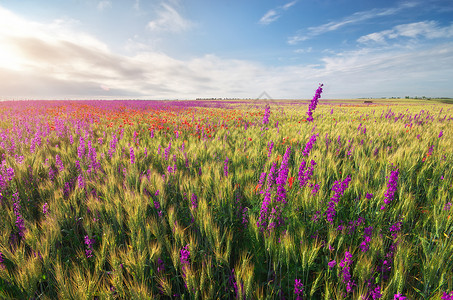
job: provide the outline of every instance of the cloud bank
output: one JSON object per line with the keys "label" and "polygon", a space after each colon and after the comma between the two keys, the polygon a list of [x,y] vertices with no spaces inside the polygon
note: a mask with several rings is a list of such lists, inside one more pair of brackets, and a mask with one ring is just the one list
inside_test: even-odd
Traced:
{"label": "cloud bank", "polygon": [[[98,38],[71,28],[63,19],[46,24],[27,21],[0,7],[0,99],[193,99],[199,97],[235,97],[254,98],[266,91],[275,98],[311,98],[319,82],[325,83],[325,97],[331,98],[419,95],[442,96],[436,93],[441,84],[444,88],[453,76],[453,43],[448,41],[434,46],[415,47],[409,50],[399,47],[387,48],[382,52],[379,47],[363,47],[357,50],[324,55],[317,65],[268,66],[255,61],[224,58],[210,53],[184,60],[175,58],[161,52],[143,49],[129,56],[115,53]],[[434,37],[451,36],[451,27],[442,27],[434,22],[427,22],[422,24],[412,23],[395,27],[388,32],[377,32],[375,38],[369,35],[359,38],[361,43],[391,39],[393,35]],[[428,81],[430,88],[423,88]]]}

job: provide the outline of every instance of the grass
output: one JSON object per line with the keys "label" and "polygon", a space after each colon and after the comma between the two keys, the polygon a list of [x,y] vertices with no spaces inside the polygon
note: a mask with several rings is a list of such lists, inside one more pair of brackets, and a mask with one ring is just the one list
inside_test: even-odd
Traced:
{"label": "grass", "polygon": [[[438,299],[453,289],[452,195],[453,133],[451,106],[427,101],[386,99],[372,104],[333,102],[318,105],[312,123],[306,121],[307,103],[289,105],[283,101],[271,102],[270,124],[263,125],[264,103],[239,101],[233,103],[195,101],[184,103],[132,101],[98,102],[0,102],[1,127],[0,154],[2,158],[0,189],[1,193],[0,228],[0,298],[71,299],[150,299],[163,298],[200,299],[295,299],[294,284],[297,278],[303,283],[303,299],[369,299],[380,294],[382,299],[392,299],[395,294],[405,295],[409,299]],[[277,177],[283,171],[282,160],[287,149],[289,153],[285,184],[275,183],[267,189],[269,177],[258,187],[259,177],[275,163]],[[331,223],[325,217],[335,184],[348,177],[352,179],[335,205],[335,215]],[[257,226],[266,192],[270,193],[269,212],[272,220],[281,220],[281,225],[271,229]],[[298,181],[299,165],[312,160],[316,163],[307,185],[301,188]],[[393,200],[382,209],[391,173],[398,169],[397,187]],[[308,157],[301,154],[312,135],[318,135]],[[353,254],[346,277],[343,262],[346,252]],[[182,251],[186,245],[189,252],[188,262],[182,261]],[[371,238],[366,242],[364,231],[372,226]],[[276,196],[284,189],[286,205]],[[57,154],[62,159],[62,168],[56,161]],[[363,242],[369,246],[367,251],[362,251]],[[313,192],[314,184],[319,184],[319,191]],[[268,151],[271,140],[275,147]],[[335,260],[333,268],[327,264]]]}

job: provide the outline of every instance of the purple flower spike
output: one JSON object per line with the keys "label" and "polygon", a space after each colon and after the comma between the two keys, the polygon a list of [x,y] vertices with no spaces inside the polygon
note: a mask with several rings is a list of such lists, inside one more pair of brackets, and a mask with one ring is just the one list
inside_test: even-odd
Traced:
{"label": "purple flower spike", "polygon": [[440,298],[443,300],[453,300],[453,291],[449,292],[451,293],[444,292],[442,297]]}
{"label": "purple flower spike", "polygon": [[303,286],[300,279],[295,279],[294,289],[294,293],[297,297],[295,298],[298,300],[302,299],[303,291],[304,291]]}
{"label": "purple flower spike", "polygon": [[265,108],[265,110],[262,123],[264,124],[264,125],[269,123],[270,111],[270,106],[267,104]]}
{"label": "purple flower spike", "polygon": [[328,266],[331,271],[335,266],[336,264],[336,262],[337,261],[333,260],[329,262],[328,261]]}
{"label": "purple flower spike", "polygon": [[384,203],[386,204],[390,204],[394,199],[395,194],[397,190],[398,180],[399,173],[399,169],[394,170],[396,171],[392,171],[388,182],[387,187],[388,188],[384,196]]}
{"label": "purple flower spike", "polygon": [[224,176],[227,177],[228,175],[228,165],[229,159],[230,158],[226,157],[224,165]]}
{"label": "purple flower spike", "polygon": [[311,122],[314,120],[313,117],[313,113],[316,108],[317,104],[318,104],[318,100],[321,96],[321,94],[323,90],[322,88],[323,84],[320,84],[318,88],[315,93],[315,95],[310,104],[309,107],[307,114],[308,115],[307,120],[307,121]]}
{"label": "purple flower spike", "polygon": [[180,260],[182,267],[183,271],[184,269],[184,268],[190,264],[189,260],[190,254],[189,248],[188,250],[189,245],[188,244],[180,250]]}

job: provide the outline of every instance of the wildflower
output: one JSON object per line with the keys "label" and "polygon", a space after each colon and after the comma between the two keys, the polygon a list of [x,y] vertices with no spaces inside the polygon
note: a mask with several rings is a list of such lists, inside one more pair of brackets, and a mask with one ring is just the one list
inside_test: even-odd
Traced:
{"label": "wildflower", "polygon": [[395,169],[397,170],[392,171],[388,182],[387,187],[388,188],[384,196],[384,203],[386,204],[390,204],[394,199],[395,193],[397,189],[398,179],[399,173],[399,169]]}
{"label": "wildflower", "polygon": [[269,159],[272,153],[272,150],[274,145],[273,141],[270,141],[270,143],[268,143],[269,152],[268,153],[268,157]]}
{"label": "wildflower", "polygon": [[316,140],[319,135],[320,134],[314,134],[316,135],[312,135],[306,145],[302,153],[303,153],[303,156],[309,156],[309,154],[313,147]]}
{"label": "wildflower", "polygon": [[313,195],[315,195],[318,191],[319,193],[320,187],[320,185],[316,183],[316,184],[313,185],[312,194]]}
{"label": "wildflower", "polygon": [[303,188],[308,182],[311,178],[312,174],[313,176],[314,167],[316,164],[317,163],[313,160],[311,160],[310,165],[310,167],[306,168],[306,162],[304,161],[302,161],[301,166],[300,164],[298,176],[299,184],[300,188]]}
{"label": "wildflower", "polygon": [[182,266],[183,271],[184,269],[190,262],[189,263],[190,252],[188,248],[189,244],[188,244],[180,250],[180,262]]}
{"label": "wildflower", "polygon": [[270,111],[270,106],[267,104],[265,108],[265,110],[262,123],[264,124],[264,125],[269,123]]}
{"label": "wildflower", "polygon": [[291,190],[294,180],[295,177],[289,177],[288,180],[289,187]]}
{"label": "wildflower", "polygon": [[271,193],[268,191],[266,191],[264,199],[261,205],[259,218],[257,222],[257,226],[262,230],[260,231],[264,231],[265,227],[266,229],[268,225],[269,213],[269,207],[271,200]]}
{"label": "wildflower", "polygon": [[444,292],[442,297],[440,298],[443,300],[453,300],[453,291],[449,292],[451,293]]}
{"label": "wildflower", "polygon": [[192,205],[192,209],[196,209],[198,207],[197,198],[196,194],[194,193],[192,193],[191,201]]}
{"label": "wildflower", "polygon": [[91,258],[93,255],[93,251],[92,253],[94,242],[95,244],[95,239],[91,239],[88,234],[84,238],[84,242],[87,247],[86,251],[85,251],[87,258]]}
{"label": "wildflower", "polygon": [[444,206],[443,210],[446,211],[450,210],[450,209],[452,205],[452,203],[451,202],[447,202]]}
{"label": "wildflower", "polygon": [[366,193],[365,198],[370,200],[373,196],[373,194],[371,193]]}
{"label": "wildflower", "polygon": [[77,178],[78,186],[80,189],[84,189],[85,187],[85,181],[83,175],[79,174]]}
{"label": "wildflower", "polygon": [[443,135],[443,131],[441,130],[438,136],[438,138],[441,138]]}
{"label": "wildflower", "polygon": [[78,157],[82,159],[85,154],[85,142],[82,136],[81,136],[79,140],[79,145],[77,149],[78,149]]}
{"label": "wildflower", "polygon": [[54,182],[53,181],[55,178],[55,170],[51,167],[50,166],[49,173],[49,177],[50,181]]}
{"label": "wildflower", "polygon": [[376,299],[380,299],[382,296],[381,290],[380,286],[376,286],[373,291],[372,289],[370,292],[370,294],[373,300]]}
{"label": "wildflower", "polygon": [[164,272],[165,271],[165,267],[164,262],[160,259],[162,258],[158,258],[158,263],[157,261],[158,265],[157,270],[160,274],[160,272]]}
{"label": "wildflower", "polygon": [[406,300],[407,298],[401,294],[395,294],[393,299],[396,300]]}
{"label": "wildflower", "polygon": [[352,277],[350,273],[350,269],[352,262],[352,255],[348,250],[347,252],[346,250],[344,259],[341,261],[339,265],[342,269],[341,271],[342,275],[343,281],[346,285],[347,293],[349,293],[352,291],[352,287],[356,284],[352,281]]}
{"label": "wildflower", "polygon": [[315,110],[318,103],[318,100],[321,96],[321,94],[323,90],[322,88],[323,84],[320,84],[318,88],[315,93],[315,95],[310,104],[309,107],[307,114],[308,115],[307,120],[307,121],[312,122],[313,120],[313,115],[312,117],[314,110]]}
{"label": "wildflower", "polygon": [[227,156],[224,163],[224,176],[227,177],[228,175],[228,163],[229,159]]}
{"label": "wildflower", "polygon": [[362,252],[367,252],[369,249],[369,245],[368,245],[371,241],[372,232],[373,228],[372,226],[371,226],[364,229],[364,239],[360,245],[358,246],[360,247]]}
{"label": "wildflower", "polygon": [[248,223],[248,209],[246,206],[244,209],[243,207],[242,216],[242,224],[246,227]]}
{"label": "wildflower", "polygon": [[47,215],[48,211],[48,203],[47,202],[43,204],[42,210],[44,215]]}
{"label": "wildflower", "polygon": [[14,193],[13,196],[13,210],[16,217],[16,219],[15,223],[18,231],[18,235],[21,237],[24,237],[25,235],[25,229],[26,231],[24,220],[20,212],[21,209],[19,196],[18,193]]}
{"label": "wildflower", "polygon": [[332,200],[328,203],[328,207],[325,214],[326,216],[327,221],[329,221],[332,225],[333,223],[333,217],[335,217],[336,213],[335,207],[338,202],[339,202],[340,198],[344,193],[345,189],[348,187],[350,180],[351,182],[351,177],[348,175],[345,179],[340,185],[340,181],[335,181],[334,186],[333,184],[332,190],[336,192],[335,193],[334,196],[329,199]]}
{"label": "wildflower", "polygon": [[333,260],[329,262],[328,261],[328,266],[331,271],[335,266],[336,264],[336,262],[337,261]]}
{"label": "wildflower", "polygon": [[392,234],[393,239],[396,239],[397,237],[398,232],[402,231],[401,230],[401,228],[402,222],[397,222],[391,226],[389,230]]}
{"label": "wildflower", "polygon": [[131,164],[134,164],[135,162],[135,156],[134,152],[133,147],[130,147],[130,160]]}
{"label": "wildflower", "polygon": [[294,289],[294,293],[297,297],[295,298],[298,300],[302,299],[303,291],[303,284],[302,284],[300,279],[295,279]]}
{"label": "wildflower", "polygon": [[260,187],[264,185],[264,182],[266,178],[267,173],[266,172],[262,172],[260,176],[260,178],[258,184]]}
{"label": "wildflower", "polygon": [[[164,149],[165,159],[166,160],[168,160],[170,149],[171,151],[171,143],[170,141],[168,147]],[[159,150],[160,152],[160,148],[159,146]]]}
{"label": "wildflower", "polygon": [[279,171],[279,174],[277,179],[276,182],[278,184],[277,189],[277,201],[280,202],[286,203],[286,191],[284,187],[287,181],[288,171],[288,163],[291,152],[291,148],[289,145],[283,157]]}

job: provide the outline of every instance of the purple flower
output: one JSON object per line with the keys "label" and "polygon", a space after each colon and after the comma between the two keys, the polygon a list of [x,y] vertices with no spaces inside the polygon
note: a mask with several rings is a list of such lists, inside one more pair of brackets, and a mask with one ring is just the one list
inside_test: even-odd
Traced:
{"label": "purple flower", "polygon": [[288,146],[284,155],[282,159],[281,165],[279,170],[279,174],[276,180],[277,185],[277,201],[280,202],[286,203],[286,189],[283,187],[285,186],[287,182],[288,172],[288,163],[290,156],[291,152],[291,148],[292,147]]}
{"label": "purple flower", "polygon": [[360,247],[362,252],[367,252],[369,249],[369,245],[368,245],[371,241],[372,232],[373,228],[372,226],[371,226],[364,229],[364,239],[360,245],[358,246]]}
{"label": "purple flower", "polygon": [[264,125],[269,123],[270,111],[270,106],[267,104],[265,108],[265,110],[262,123],[264,124]]}
{"label": "purple flower", "polygon": [[261,205],[259,218],[257,222],[257,226],[263,231],[267,228],[268,224],[269,214],[269,208],[271,200],[271,193],[268,191],[266,191],[264,199]]}
{"label": "purple flower", "polygon": [[274,145],[273,141],[270,141],[270,143],[268,143],[269,152],[268,153],[268,157],[269,159],[272,153],[272,150]]}
{"label": "purple flower", "polygon": [[261,187],[263,187],[266,177],[267,173],[266,172],[262,172],[260,176],[260,178],[258,184]]}
{"label": "purple flower", "polygon": [[196,209],[198,207],[197,198],[196,194],[194,193],[192,193],[191,200],[192,205],[192,209]]}
{"label": "purple flower", "polygon": [[335,181],[334,186],[333,184],[332,190],[336,192],[335,193],[334,196],[329,199],[332,200],[328,202],[328,207],[325,214],[326,216],[327,221],[329,221],[332,225],[333,223],[333,218],[335,217],[336,213],[335,207],[338,203],[345,190],[348,186],[350,181],[352,180],[350,176],[348,175],[345,179],[340,185],[340,181]]}
{"label": "purple flower", "polygon": [[443,210],[446,211],[450,210],[450,209],[452,205],[452,203],[451,202],[447,202],[444,207]]}
{"label": "purple flower", "polygon": [[303,156],[309,156],[309,154],[313,147],[315,142],[316,142],[317,136],[319,136],[319,134],[316,134],[311,136],[309,141],[307,143],[302,153],[303,153]]}
{"label": "purple flower", "polygon": [[395,169],[397,170],[392,171],[387,185],[387,190],[384,196],[384,202],[385,204],[389,204],[394,200],[395,192],[397,191],[398,179],[399,173],[399,169]]}
{"label": "purple flower", "polygon": [[323,90],[322,88],[323,84],[320,84],[318,88],[315,93],[315,95],[310,104],[309,107],[307,114],[308,115],[307,120],[307,121],[312,122],[313,120],[313,113],[316,108],[317,104],[318,104],[318,100],[321,96],[321,94]]}
{"label": "purple flower", "polygon": [[13,196],[13,210],[16,217],[15,225],[16,225],[18,231],[18,235],[21,237],[24,237],[25,235],[25,229],[26,231],[24,220],[20,212],[21,209],[19,196],[18,193],[14,193]]}
{"label": "purple flower", "polygon": [[401,294],[395,294],[394,296],[394,300],[406,300],[407,298]]}
{"label": "purple flower", "polygon": [[402,222],[397,222],[391,226],[389,230],[392,234],[393,239],[396,239],[397,238],[397,234],[401,231],[401,228]]}
{"label": "purple flower", "polygon": [[449,292],[451,293],[444,292],[442,297],[440,298],[443,300],[453,300],[453,291]]}
{"label": "purple flower", "polygon": [[443,135],[443,131],[441,130],[438,136],[438,138],[441,138]]}
{"label": "purple flower", "polygon": [[336,262],[337,261],[333,260],[329,262],[328,261],[328,266],[331,271],[335,266],[336,264]]}
{"label": "purple flower", "polygon": [[277,162],[274,162],[271,167],[267,176],[267,179],[266,190],[269,191],[271,190],[276,181],[275,179],[276,163]]}
{"label": "purple flower", "polygon": [[171,143],[170,141],[168,147],[164,149],[165,159],[166,160],[168,160],[169,155],[171,148]]}
{"label": "purple flower", "polygon": [[92,253],[94,242],[95,244],[95,239],[91,239],[87,234],[84,238],[84,242],[87,247],[87,249],[85,251],[87,258],[91,258],[93,255],[93,251]]}
{"label": "purple flower", "polygon": [[130,147],[130,160],[131,164],[134,164],[135,162],[135,156],[133,147]]}
{"label": "purple flower", "polygon": [[79,174],[77,178],[78,186],[80,189],[84,189],[85,187],[85,181],[83,175]]}
{"label": "purple flower", "polygon": [[50,181],[54,182],[53,181],[55,178],[55,170],[51,167],[50,166],[49,173],[49,177]]}
{"label": "purple flower", "polygon": [[190,264],[189,260],[190,256],[190,252],[188,248],[189,246],[189,244],[188,244],[180,250],[180,260],[182,267],[183,271],[185,267],[186,266]]}
{"label": "purple flower", "polygon": [[77,149],[78,149],[78,157],[82,159],[85,154],[85,142],[82,136],[81,136],[79,140],[79,145]]}
{"label": "purple flower", "polygon": [[228,175],[228,165],[229,159],[227,156],[224,163],[224,176],[227,177]]}
{"label": "purple flower", "polygon": [[294,289],[294,293],[297,297],[295,298],[298,300],[302,299],[303,291],[304,291],[303,286],[300,279],[295,279]]}
{"label": "purple flower", "polygon": [[44,215],[47,215],[48,211],[48,203],[47,202],[43,204],[42,210]]}
{"label": "purple flower", "polygon": [[370,294],[373,300],[376,299],[380,299],[382,296],[381,290],[380,286],[376,286],[374,290],[371,290]]}
{"label": "purple flower", "polygon": [[352,281],[352,277],[350,273],[350,269],[352,262],[352,255],[348,250],[347,252],[346,250],[344,259],[339,263],[339,266],[343,269],[341,270],[343,281],[346,285],[347,293],[349,293],[352,291],[352,287],[356,284]]}
{"label": "purple flower", "polygon": [[298,176],[299,184],[300,188],[303,188],[306,184],[307,186],[308,181],[311,180],[311,176],[312,176],[314,171],[314,167],[316,164],[317,163],[313,160],[311,160],[310,165],[309,167],[306,167],[306,162],[304,161],[302,161],[301,166],[300,164]]}
{"label": "purple flower", "polygon": [[371,193],[366,193],[366,194],[365,198],[370,200],[373,196],[373,194]]}

